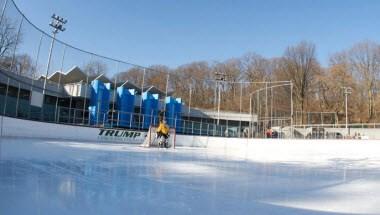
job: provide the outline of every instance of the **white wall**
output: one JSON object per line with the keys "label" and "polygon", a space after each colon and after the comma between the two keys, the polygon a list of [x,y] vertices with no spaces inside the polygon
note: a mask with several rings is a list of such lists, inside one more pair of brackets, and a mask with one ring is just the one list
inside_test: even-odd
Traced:
{"label": "white wall", "polygon": [[[101,133],[101,129],[97,128],[67,125],[34,121],[13,118],[7,117],[3,117],[3,136],[18,137],[48,138],[91,141],[104,142],[117,142],[139,144],[143,143],[147,132],[133,131],[134,130],[111,129],[108,130],[117,131],[124,132],[135,132],[134,135],[139,135],[136,137],[125,137],[105,136],[105,132]],[[229,143],[233,144],[237,144],[241,142],[247,142],[247,139],[214,137],[196,136],[184,135],[176,135],[176,146],[201,147],[211,147],[209,146],[217,147],[221,144]]]}
{"label": "white wall", "polygon": [[[355,133],[360,133],[361,136],[366,136],[370,139],[380,139],[380,128],[351,128],[349,129],[350,133],[350,136],[354,136]],[[347,135],[347,129],[343,128],[325,128],[325,132],[329,132],[333,133],[334,132],[338,132],[342,134],[343,135]],[[300,128],[295,129],[304,135],[310,134],[311,133],[311,129],[310,127],[305,129],[301,128]]]}
{"label": "white wall", "polygon": [[[129,130],[105,129],[107,130],[102,132],[103,129],[78,126],[64,125],[62,124],[48,123],[18,119],[8,117],[4,117],[3,122],[2,135],[12,137],[22,137],[45,138],[65,139],[72,140],[97,141],[100,142],[118,142],[125,143],[138,144],[142,143],[146,136],[146,132],[133,131]],[[108,134],[112,133],[113,135],[106,136],[108,130],[111,130]],[[128,134],[128,136],[121,136],[124,134]],[[116,131],[119,131],[116,136]]]}
{"label": "white wall", "polygon": [[[176,135],[176,146],[201,147],[207,147],[210,151],[222,154],[231,155],[248,159],[261,159],[263,160],[276,158],[277,153],[279,158],[295,156],[300,157],[307,156],[308,160],[313,160],[313,156],[320,156],[320,152],[326,152],[339,156],[343,153],[352,153],[353,156],[367,153],[374,153],[378,154],[378,149],[372,151],[371,147],[363,147],[370,144],[380,147],[380,140],[324,140],[282,139],[248,139],[234,138],[212,137],[198,136]],[[7,117],[3,117],[3,136],[20,137],[50,138],[89,141],[95,141],[100,143],[109,142],[136,144],[140,144],[145,140],[146,132],[137,131],[109,129],[100,135],[102,129],[40,122],[11,118]],[[104,135],[108,130],[111,135]],[[128,134],[122,138],[123,134]]]}

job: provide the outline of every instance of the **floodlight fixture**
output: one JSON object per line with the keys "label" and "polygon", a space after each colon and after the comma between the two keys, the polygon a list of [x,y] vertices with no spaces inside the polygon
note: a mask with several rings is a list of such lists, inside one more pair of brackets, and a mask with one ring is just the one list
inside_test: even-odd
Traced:
{"label": "floodlight fixture", "polygon": [[43,89],[43,94],[45,94],[46,88],[47,79],[50,66],[52,51],[53,49],[56,36],[57,33],[61,31],[62,32],[66,30],[67,29],[63,27],[67,22],[67,20],[53,13],[51,17],[52,19],[49,25],[54,29],[52,31],[53,35],[52,40],[49,52],[48,60],[44,82]]}

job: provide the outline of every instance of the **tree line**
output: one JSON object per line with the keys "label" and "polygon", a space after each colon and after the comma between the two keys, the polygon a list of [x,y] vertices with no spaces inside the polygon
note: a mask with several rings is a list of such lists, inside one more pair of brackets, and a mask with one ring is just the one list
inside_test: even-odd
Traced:
{"label": "tree line", "polygon": [[[225,74],[225,81],[221,85],[221,109],[227,111],[238,111],[242,109],[247,113],[249,105],[249,93],[266,86],[257,82],[291,81],[293,85],[293,97],[294,111],[306,113],[311,112],[329,112],[337,115],[336,122],[343,122],[345,118],[345,102],[344,87],[350,87],[353,91],[348,97],[348,113],[350,122],[355,123],[378,122],[378,113],[380,109],[379,91],[380,63],[380,45],[372,41],[365,41],[358,43],[347,49],[336,53],[331,56],[327,66],[321,66],[316,56],[316,45],[310,42],[302,41],[300,43],[287,47],[282,56],[274,58],[267,58],[255,53],[250,53],[238,58],[232,58],[222,62],[211,62],[203,61],[186,64],[173,69],[163,65],[149,67],[156,72],[147,72],[145,78],[145,85],[154,85],[165,91],[166,83],[166,75],[169,74],[170,83],[169,87],[175,95],[184,99],[185,103],[189,102],[191,92],[192,95],[192,106],[206,109],[215,108],[215,98],[217,86],[215,81],[217,73]],[[131,69],[117,74],[118,79],[131,80],[140,86],[142,82],[141,69]],[[289,107],[290,87],[283,87],[277,94],[276,109]],[[239,88],[243,88],[244,94],[240,99]],[[298,123],[305,123],[305,117]],[[256,82],[251,84],[243,84],[239,83]]]}
{"label": "tree line", "polygon": [[[316,56],[316,46],[312,42],[302,41],[300,43],[287,47],[282,56],[271,58],[266,58],[256,53],[249,53],[241,57],[228,59],[222,62],[214,62],[202,61],[190,63],[173,68],[163,65],[150,66],[143,77],[143,68],[135,67],[117,73],[112,76],[119,81],[129,80],[137,86],[141,86],[144,81],[144,86],[153,85],[164,92],[168,90],[170,95],[182,98],[185,103],[198,108],[215,109],[219,86],[221,94],[221,111],[248,111],[252,108],[257,112],[259,107],[251,107],[250,97],[253,92],[268,86],[258,82],[274,83],[278,81],[291,81],[293,86],[292,95],[295,112],[332,112],[337,116],[336,122],[343,122],[345,106],[344,100],[343,87],[352,87],[352,93],[349,97],[348,108],[350,122],[378,122],[378,112],[380,108],[379,93],[380,57],[380,45],[372,41],[365,41],[358,43],[347,49],[336,53],[330,57],[328,65],[322,67]],[[0,24],[0,62],[2,67],[11,68],[12,72],[22,75],[33,77],[42,73],[29,55],[16,53],[17,45],[23,42],[24,33],[22,31],[17,36],[17,25],[5,16]],[[284,87],[269,96],[271,108],[285,112],[290,112],[290,87]],[[114,72],[108,70],[107,65],[100,60],[94,60],[80,65],[83,71],[92,76]],[[263,102],[264,96],[260,95],[261,107],[268,109],[268,101]],[[223,80],[216,82],[218,74],[223,74]],[[301,116],[301,123],[305,123],[305,118]]]}

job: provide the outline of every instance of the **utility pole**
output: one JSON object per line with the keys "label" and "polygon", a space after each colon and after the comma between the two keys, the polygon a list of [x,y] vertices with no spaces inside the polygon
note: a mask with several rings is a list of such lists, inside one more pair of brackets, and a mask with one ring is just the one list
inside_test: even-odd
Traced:
{"label": "utility pole", "polygon": [[218,91],[218,98],[217,115],[217,125],[219,125],[220,117],[220,111],[221,95],[221,87],[222,83],[226,81],[227,74],[219,72],[215,72],[214,75],[215,73],[215,79],[217,83]]}
{"label": "utility pole", "polygon": [[345,91],[343,92],[345,96],[345,117],[346,119],[345,126],[347,133],[348,134],[349,134],[348,125],[348,95],[352,93],[352,88],[350,87],[343,87],[341,88]]}
{"label": "utility pole", "polygon": [[63,26],[63,25],[67,23],[67,20],[61,17],[54,14],[51,16],[52,20],[50,24],[49,24],[53,29],[52,31],[53,35],[49,52],[48,60],[47,65],[46,73],[44,81],[43,89],[43,93],[45,96],[46,92],[46,85],[49,71],[50,67],[52,52],[54,46],[56,35],[57,33],[61,31],[62,32],[66,30]]}
{"label": "utility pole", "polygon": [[250,135],[252,128],[252,123],[253,119],[252,121],[253,116],[251,115],[253,115],[252,112],[252,92],[249,96],[249,117],[250,115],[249,124],[249,131],[248,138],[252,137]]}
{"label": "utility pole", "polygon": [[193,83],[190,83],[189,88],[189,97],[188,112],[188,120],[190,120],[191,108],[192,94],[192,87]]}
{"label": "utility pole", "polygon": [[293,95],[293,82],[290,82],[290,95],[291,111],[290,121],[291,127],[291,138],[294,138],[294,121],[293,117],[294,113]]}

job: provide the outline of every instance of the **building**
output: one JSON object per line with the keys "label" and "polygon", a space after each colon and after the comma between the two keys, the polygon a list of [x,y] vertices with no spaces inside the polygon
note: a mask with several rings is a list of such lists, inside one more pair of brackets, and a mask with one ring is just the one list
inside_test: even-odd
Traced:
{"label": "building", "polygon": [[[48,76],[45,94],[43,96],[43,89],[45,77],[41,76],[36,79],[26,77],[4,70],[0,68],[0,113],[9,116],[58,123],[65,123],[86,126],[115,127],[137,129],[147,129],[152,124],[157,124],[160,112],[164,114],[171,127],[175,127],[178,133],[201,135],[232,136],[243,136],[243,131],[256,122],[258,118],[247,113],[222,112],[218,114],[214,111],[190,108],[179,98],[173,98],[171,93],[167,94],[154,86],[146,86],[142,89],[129,81],[114,83],[104,75],[94,76],[87,76],[79,67],[75,66],[66,72],[58,71]],[[122,98],[126,99],[125,106],[120,106]]]}

